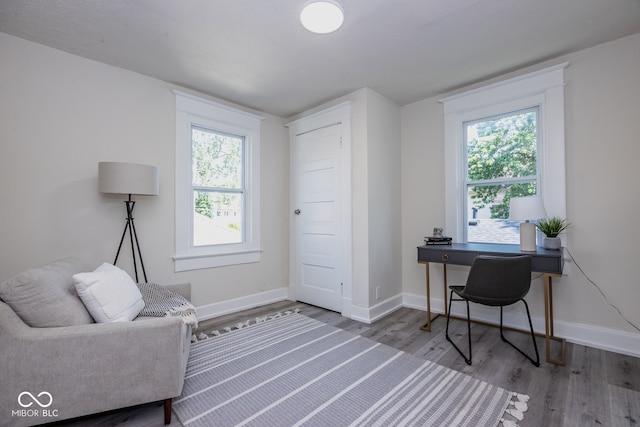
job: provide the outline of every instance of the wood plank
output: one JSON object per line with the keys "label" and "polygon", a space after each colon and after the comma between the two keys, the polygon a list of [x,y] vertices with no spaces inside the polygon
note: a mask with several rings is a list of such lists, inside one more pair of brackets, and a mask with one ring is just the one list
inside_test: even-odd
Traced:
{"label": "wood plank", "polygon": [[638,370],[637,359],[632,357],[610,352],[606,352],[607,364],[607,372],[610,384],[635,391],[640,392],[640,368]]}
{"label": "wood plank", "polygon": [[571,365],[566,367],[570,369],[568,392],[569,396],[565,418],[565,425],[594,426],[608,425],[611,417],[608,389],[605,351],[586,347],[574,348]]}
{"label": "wood plank", "polygon": [[640,392],[625,388],[620,387],[613,385],[609,385],[609,391],[611,410],[611,421],[610,425],[613,427],[627,427],[640,425]]}
{"label": "wood plank", "polygon": [[[538,372],[530,378],[530,382],[526,385],[526,393],[532,398],[529,402],[529,410],[526,417],[527,425],[536,426],[549,426],[576,425],[569,423],[565,424],[565,417],[569,395],[568,391],[569,387],[570,368],[542,362]],[[567,348],[568,360],[572,352],[573,344],[569,344]]]}

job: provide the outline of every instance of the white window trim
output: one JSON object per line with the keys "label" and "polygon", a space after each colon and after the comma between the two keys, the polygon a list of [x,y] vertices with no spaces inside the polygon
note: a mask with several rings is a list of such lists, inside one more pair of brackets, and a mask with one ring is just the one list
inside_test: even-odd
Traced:
{"label": "white window trim", "polygon": [[[539,134],[542,160],[542,168],[538,191],[542,197],[548,216],[566,217],[565,171],[564,70],[569,64],[568,62],[441,99],[444,109],[445,175],[445,232],[455,240],[462,242],[465,235],[463,227],[464,209],[465,204],[463,190],[465,179],[465,172],[462,168],[463,151],[463,123],[512,111],[516,111],[535,106],[540,106],[541,133]],[[562,236],[566,247],[566,236]]]}
{"label": "white window trim", "polygon": [[[174,271],[175,272],[256,262],[261,260],[260,235],[260,127],[262,117],[175,90],[176,100],[176,210]],[[245,141],[246,171],[245,218],[245,242],[238,244],[230,244],[195,247],[192,242],[193,220],[191,182],[191,125],[199,126],[244,137]]]}

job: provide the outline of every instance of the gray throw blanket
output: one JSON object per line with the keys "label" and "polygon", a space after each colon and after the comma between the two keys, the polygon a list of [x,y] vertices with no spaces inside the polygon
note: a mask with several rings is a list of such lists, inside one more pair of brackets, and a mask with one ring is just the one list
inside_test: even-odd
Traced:
{"label": "gray throw blanket", "polygon": [[193,329],[197,328],[198,322],[195,308],[186,298],[163,287],[154,283],[137,283],[138,287],[142,295],[145,306],[138,316],[155,317],[164,317],[177,316],[181,317],[184,323],[192,326]]}

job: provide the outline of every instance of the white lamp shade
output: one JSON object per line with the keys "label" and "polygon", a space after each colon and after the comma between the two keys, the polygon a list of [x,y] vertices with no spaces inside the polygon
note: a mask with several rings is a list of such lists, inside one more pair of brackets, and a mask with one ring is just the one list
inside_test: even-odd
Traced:
{"label": "white lamp shade", "polygon": [[159,195],[159,169],[154,166],[130,163],[112,162],[99,162],[99,193],[149,195]]}
{"label": "white lamp shade", "polygon": [[509,218],[512,220],[535,220],[541,218],[546,217],[546,213],[544,205],[541,198],[538,196],[531,196],[529,197],[518,197],[510,199],[510,211]]}

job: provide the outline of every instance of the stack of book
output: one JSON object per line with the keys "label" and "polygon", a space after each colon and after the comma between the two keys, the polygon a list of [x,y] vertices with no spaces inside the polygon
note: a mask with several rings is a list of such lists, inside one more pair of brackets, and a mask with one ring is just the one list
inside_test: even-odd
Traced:
{"label": "stack of book", "polygon": [[452,243],[452,239],[451,237],[443,236],[428,236],[424,238],[424,240],[426,245],[451,245]]}

